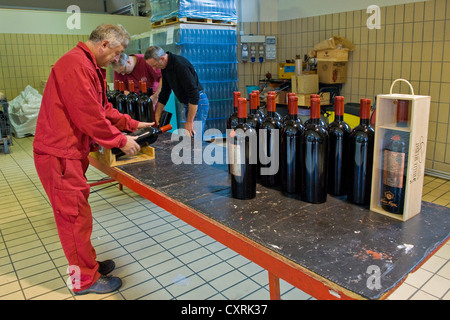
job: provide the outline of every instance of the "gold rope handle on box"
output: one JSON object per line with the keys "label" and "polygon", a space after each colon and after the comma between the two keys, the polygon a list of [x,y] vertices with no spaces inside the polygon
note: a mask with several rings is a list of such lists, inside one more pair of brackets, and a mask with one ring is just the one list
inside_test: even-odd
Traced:
{"label": "gold rope handle on box", "polygon": [[415,94],[414,95],[414,90],[410,82],[404,79],[398,78],[400,79],[396,79],[392,84],[390,88],[390,95],[392,95],[393,86],[396,85],[394,84],[400,81],[406,82],[409,86],[411,90],[412,95],[414,96]]}

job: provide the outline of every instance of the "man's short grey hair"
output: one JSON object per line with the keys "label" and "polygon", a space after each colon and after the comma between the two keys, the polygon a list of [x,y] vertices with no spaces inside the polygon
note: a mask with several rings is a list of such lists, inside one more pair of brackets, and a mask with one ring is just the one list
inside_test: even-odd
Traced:
{"label": "man's short grey hair", "polygon": [[122,53],[119,58],[118,62],[114,62],[111,64],[114,70],[115,69],[121,67],[125,67],[128,59],[129,59],[129,57],[126,53]]}
{"label": "man's short grey hair", "polygon": [[98,26],[95,30],[93,30],[88,40],[95,43],[98,43],[104,40],[108,40],[110,43],[109,47],[114,48],[120,45],[122,45],[125,49],[128,45],[130,40],[130,35],[122,25],[103,24]]}
{"label": "man's short grey hair", "polygon": [[147,60],[153,58],[154,60],[158,60],[167,53],[160,47],[158,46],[150,46],[146,51],[144,56],[145,60]]}

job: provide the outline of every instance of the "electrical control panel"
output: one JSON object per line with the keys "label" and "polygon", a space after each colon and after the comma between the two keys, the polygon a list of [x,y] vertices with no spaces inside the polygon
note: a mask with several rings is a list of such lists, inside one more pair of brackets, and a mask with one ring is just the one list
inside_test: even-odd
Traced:
{"label": "electrical control panel", "polygon": [[276,49],[277,41],[275,36],[266,36],[265,42],[265,46],[266,60],[276,60]]}

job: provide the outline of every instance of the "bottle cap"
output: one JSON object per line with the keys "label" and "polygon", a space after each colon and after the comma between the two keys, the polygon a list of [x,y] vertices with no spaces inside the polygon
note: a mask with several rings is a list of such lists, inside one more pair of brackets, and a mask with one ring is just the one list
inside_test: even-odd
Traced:
{"label": "bottle cap", "polygon": [[169,125],[166,125],[162,127],[160,127],[161,132],[166,132],[172,129],[172,125],[171,124],[167,124]]}
{"label": "bottle cap", "polygon": [[145,81],[140,81],[140,91],[144,93],[145,93],[147,92],[146,83]]}
{"label": "bottle cap", "polygon": [[408,122],[409,104],[409,100],[397,100],[397,122],[407,123]]}
{"label": "bottle cap", "polygon": [[260,105],[260,92],[259,90],[255,90],[252,92],[257,94],[257,107],[261,106]]}
{"label": "bottle cap", "polygon": [[130,92],[134,92],[135,91],[134,88],[134,82],[133,80],[129,80],[128,83],[128,88]]}
{"label": "bottle cap", "polygon": [[288,97],[288,112],[290,115],[294,115],[298,114],[298,98],[295,94],[289,94]]}
{"label": "bottle cap", "polygon": [[310,94],[310,99],[311,99],[315,98],[320,99],[320,95],[318,94]]}
{"label": "bottle cap", "polygon": [[270,112],[275,112],[276,108],[275,99],[276,98],[274,94],[268,94],[266,100],[267,98],[267,111]]}
{"label": "bottle cap", "polygon": [[238,106],[238,118],[247,118],[247,99],[245,98],[239,98],[238,101],[239,105]]}
{"label": "bottle cap", "polygon": [[234,91],[233,94],[233,105],[236,109],[238,106],[238,99],[241,97],[241,93],[238,91]]}
{"label": "bottle cap", "polygon": [[371,101],[370,99],[362,98],[360,101],[360,119],[369,119],[370,117],[370,109]]}
{"label": "bottle cap", "polygon": [[320,99],[316,98],[312,98],[311,100],[311,104],[310,117],[312,119],[319,119],[320,117]]}
{"label": "bottle cap", "polygon": [[257,106],[258,94],[256,92],[252,92],[251,94],[250,92],[250,103],[249,108],[253,110],[256,110],[258,105]]}
{"label": "bottle cap", "polygon": [[339,116],[343,116],[344,112],[344,97],[342,96],[335,96],[334,100],[335,104],[335,115]]}

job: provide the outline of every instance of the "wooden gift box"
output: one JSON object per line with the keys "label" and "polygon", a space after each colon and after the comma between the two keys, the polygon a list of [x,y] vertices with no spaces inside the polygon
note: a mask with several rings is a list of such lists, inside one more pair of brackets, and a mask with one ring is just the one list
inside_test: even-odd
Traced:
{"label": "wooden gift box", "polygon": [[155,159],[155,151],[153,147],[149,146],[146,146],[141,148],[140,152],[138,154],[131,156],[125,155],[116,160],[116,156],[112,153],[110,149],[100,147],[98,151],[90,153],[90,156],[111,167],[114,167],[126,164],[144,161]]}
{"label": "wooden gift box", "polygon": [[[415,95],[412,87],[410,83],[403,79],[398,79],[393,82],[389,94],[377,96],[374,151],[372,183],[370,210],[382,214],[401,220],[405,221],[420,213],[421,207],[425,165],[427,141],[429,116],[431,97],[427,96]],[[383,155],[384,144],[383,142],[385,135],[397,132],[405,137],[409,137],[409,147],[407,147],[407,154],[405,166],[406,170],[405,192],[405,196],[403,210],[403,214],[395,214],[384,210],[381,205],[381,198],[384,197],[382,189],[383,183],[383,168],[384,164]],[[397,101],[400,100],[408,100],[409,116],[407,127],[398,127],[396,122],[397,108]],[[393,85],[399,81],[407,82],[410,87],[412,94],[392,94]]]}

